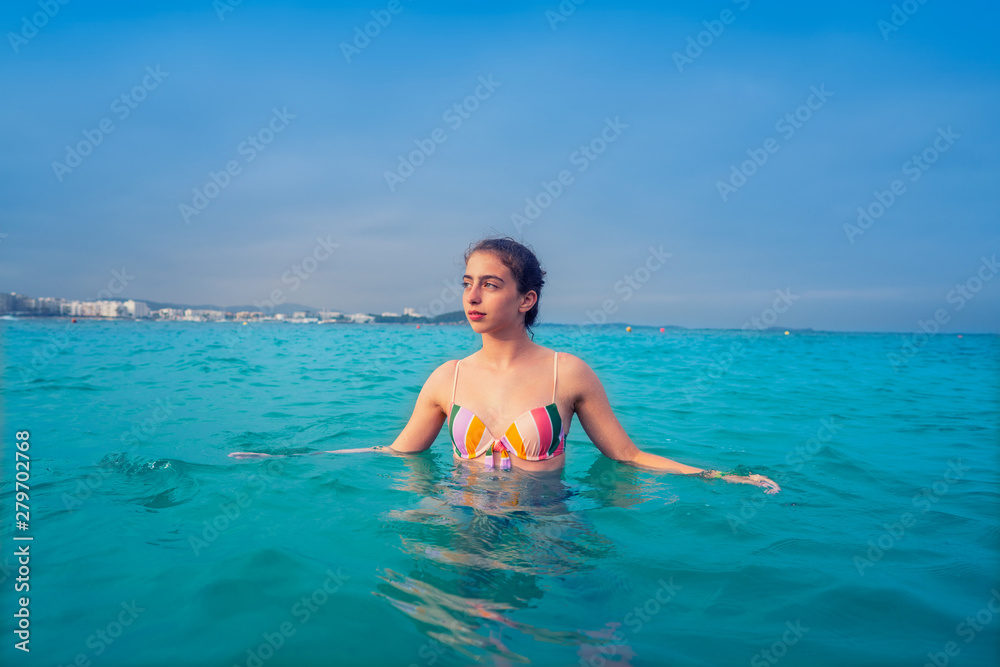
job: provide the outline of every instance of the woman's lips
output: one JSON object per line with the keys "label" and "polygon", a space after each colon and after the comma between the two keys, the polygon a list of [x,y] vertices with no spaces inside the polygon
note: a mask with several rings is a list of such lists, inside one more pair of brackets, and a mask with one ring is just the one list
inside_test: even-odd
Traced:
{"label": "woman's lips", "polygon": [[469,311],[468,315],[469,319],[474,320],[478,320],[483,318],[486,314],[476,311]]}

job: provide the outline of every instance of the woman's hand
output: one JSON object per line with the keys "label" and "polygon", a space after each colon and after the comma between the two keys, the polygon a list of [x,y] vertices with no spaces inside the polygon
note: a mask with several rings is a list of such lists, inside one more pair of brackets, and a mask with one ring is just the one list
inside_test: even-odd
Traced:
{"label": "woman's hand", "polygon": [[764,488],[764,492],[768,494],[775,494],[779,492],[780,488],[776,482],[765,476],[757,474],[751,474],[746,476],[730,475],[725,475],[721,478],[727,482],[736,483],[740,483],[756,485]]}

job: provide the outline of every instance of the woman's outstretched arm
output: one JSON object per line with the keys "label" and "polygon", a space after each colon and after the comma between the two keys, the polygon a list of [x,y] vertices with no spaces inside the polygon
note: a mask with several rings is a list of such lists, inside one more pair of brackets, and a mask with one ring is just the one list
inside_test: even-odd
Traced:
{"label": "woman's outstretched arm", "polygon": [[277,458],[291,456],[315,455],[327,453],[337,454],[382,452],[389,449],[383,446],[345,449],[324,451],[302,452],[291,454],[271,454],[256,452],[232,452],[228,456],[233,458],[244,459]]}
{"label": "woman's outstretched arm", "polygon": [[439,433],[446,418],[445,413],[446,407],[440,404],[446,394],[442,393],[451,387],[448,383],[454,372],[455,361],[449,361],[435,369],[425,382],[417,398],[413,412],[407,424],[391,445],[310,452],[287,455],[277,455],[253,452],[233,452],[228,456],[239,459],[252,458],[272,458],[299,455],[372,453],[416,453],[424,451],[430,447]]}
{"label": "woman's outstretched arm", "polygon": [[614,414],[602,384],[592,369],[583,361],[572,355],[559,355],[567,361],[560,366],[560,380],[565,376],[577,396],[574,407],[582,426],[590,439],[604,455],[612,459],[641,467],[688,475],[696,475],[707,478],[720,478],[728,482],[752,484],[763,487],[766,493],[777,493],[781,489],[773,480],[761,475],[725,475],[719,471],[694,467],[657,455],[640,450],[628,436]]}

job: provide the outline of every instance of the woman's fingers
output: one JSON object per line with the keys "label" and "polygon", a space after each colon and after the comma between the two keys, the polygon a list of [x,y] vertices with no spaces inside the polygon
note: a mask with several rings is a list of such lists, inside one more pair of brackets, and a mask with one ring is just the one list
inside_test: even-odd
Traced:
{"label": "woman's fingers", "polygon": [[726,476],[724,479],[730,480],[736,482],[756,485],[764,488],[765,493],[771,494],[775,494],[780,491],[780,487],[772,480],[762,475],[756,474],[752,474],[747,476]]}
{"label": "woman's fingers", "polygon": [[762,475],[751,475],[750,478],[755,480],[755,483],[765,488],[765,493],[772,494],[777,494],[780,490],[780,486],[772,480]]}

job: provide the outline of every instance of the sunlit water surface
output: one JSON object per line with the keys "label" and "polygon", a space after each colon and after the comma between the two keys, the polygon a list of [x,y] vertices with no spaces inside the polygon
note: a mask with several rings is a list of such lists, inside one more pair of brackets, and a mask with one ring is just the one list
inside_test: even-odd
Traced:
{"label": "sunlit water surface", "polygon": [[[956,665],[995,665],[998,657],[998,518],[998,336],[941,335],[922,340],[909,359],[890,363],[910,335],[764,334],[754,339],[739,332],[538,328],[535,342],[579,355],[597,371],[627,432],[642,448],[686,463],[725,469],[741,465],[777,479],[784,490],[771,497],[752,487],[643,471],[604,458],[574,419],[563,474],[534,477],[512,471],[473,470],[453,462],[444,429],[429,452],[415,456],[362,454],[235,460],[233,450],[286,454],[390,444],[405,423],[424,379],[438,364],[477,350],[478,340],[466,327],[84,322],[2,321],[4,425],[1,564],[4,665],[284,665],[774,665],[922,665],[935,656]],[[13,533],[30,535],[30,655],[14,649],[16,559]],[[30,430],[30,530],[14,531],[14,436]]]}

